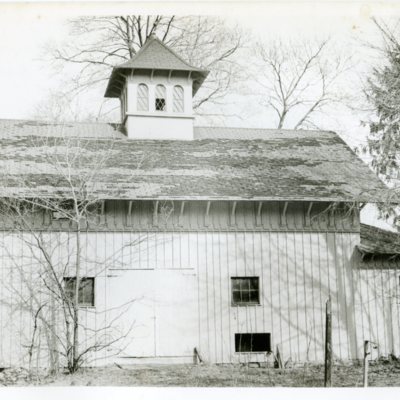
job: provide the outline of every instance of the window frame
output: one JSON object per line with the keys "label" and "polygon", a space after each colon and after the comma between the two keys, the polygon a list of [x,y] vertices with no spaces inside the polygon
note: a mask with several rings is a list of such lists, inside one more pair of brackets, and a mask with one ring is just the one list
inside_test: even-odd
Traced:
{"label": "window frame", "polygon": [[[149,112],[150,110],[150,104],[149,106],[150,101],[149,92],[149,88],[147,84],[143,83],[139,83],[137,86],[137,91],[136,106],[136,110],[139,112]],[[139,98],[144,100],[147,106],[145,110],[139,108]],[[144,97],[139,97],[139,93],[140,87],[142,87],[146,88],[146,96]]]}
{"label": "window frame", "polygon": [[[158,84],[155,86],[154,99],[154,103],[155,111],[158,112],[166,112],[167,110],[167,90],[164,84]],[[162,88],[163,92],[163,97],[159,97],[157,92],[158,90],[158,88]],[[160,101],[164,101],[163,107],[162,109],[158,109],[158,102]]]}
{"label": "window frame", "polygon": [[[247,333],[235,333],[234,339],[235,347],[235,353],[240,354],[260,354],[271,353],[272,351],[271,333],[269,332],[255,333],[251,333],[245,332]],[[240,350],[240,347],[241,339],[237,340],[237,337],[244,336],[244,335],[252,337],[252,336],[259,335],[265,335],[267,340],[266,341],[266,349],[264,350],[259,350],[261,349],[252,350],[250,347],[250,350]],[[251,343],[253,339],[251,337],[250,341]],[[239,345],[238,347],[238,343],[239,341]]]}
{"label": "window frame", "polygon": [[[92,301],[91,303],[81,302],[78,295],[78,307],[81,308],[95,308],[96,302],[96,292],[95,288],[96,286],[95,281],[95,277],[89,276],[84,276],[80,278],[80,285],[82,285],[82,282],[85,281],[90,280],[92,283],[92,296],[91,294]],[[74,291],[75,289],[76,281],[76,277],[74,276],[65,276],[67,277],[63,277],[63,287],[67,297],[68,295],[69,297],[68,291],[69,293],[69,289],[67,287],[68,282],[74,282],[72,290]],[[74,300],[73,298],[69,298],[69,299],[72,304]]]}
{"label": "window frame", "polygon": [[[176,113],[181,113],[181,114],[185,112],[185,95],[184,88],[180,85],[174,85],[173,88],[173,112]],[[177,98],[176,95],[176,90],[181,90],[182,96],[181,98]],[[178,103],[179,105],[179,110],[176,110],[176,107]]]}
{"label": "window frame", "polygon": [[[256,306],[261,305],[261,299],[260,280],[259,276],[234,276],[232,277],[231,278],[231,305],[234,306]],[[249,282],[249,288],[247,291],[249,300],[247,301],[236,301],[235,299],[234,292],[238,291],[242,291],[242,289],[237,290],[234,286],[234,282],[239,280],[256,280],[257,284],[256,283],[257,288],[255,289],[251,289],[251,285]],[[255,301],[250,300],[250,294],[253,290],[257,292],[257,300]]]}

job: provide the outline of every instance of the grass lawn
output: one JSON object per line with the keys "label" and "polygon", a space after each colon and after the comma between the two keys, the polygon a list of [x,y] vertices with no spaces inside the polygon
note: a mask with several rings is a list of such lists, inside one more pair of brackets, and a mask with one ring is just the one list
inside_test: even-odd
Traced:
{"label": "grass lawn", "polygon": [[[251,387],[323,387],[324,369],[322,365],[307,365],[281,370],[270,367],[253,367],[234,365],[167,365],[169,366],[135,366],[119,368],[115,366],[96,368],[84,368],[72,375],[61,373],[57,376],[48,376],[42,375],[36,378],[29,379],[26,372],[21,374],[21,370],[6,370],[0,374],[0,384],[9,386],[14,385],[81,386],[170,386],[193,387],[230,387],[234,386]],[[371,363],[369,370],[369,386],[400,386],[400,362],[381,361]],[[336,365],[333,368],[332,381],[334,387],[362,387],[362,365]]]}

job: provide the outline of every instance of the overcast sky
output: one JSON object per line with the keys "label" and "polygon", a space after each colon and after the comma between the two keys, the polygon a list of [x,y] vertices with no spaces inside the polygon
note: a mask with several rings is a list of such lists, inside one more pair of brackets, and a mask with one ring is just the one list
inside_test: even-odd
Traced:
{"label": "overcast sky", "polygon": [[[119,14],[124,12],[165,13],[194,14],[198,13],[225,16],[229,15],[229,20],[240,24],[244,29],[265,40],[274,36],[316,38],[330,36],[343,46],[343,51],[359,56],[360,73],[365,66],[363,55],[365,51],[359,42],[360,38],[367,39],[377,34],[369,19],[371,15],[394,16],[400,8],[388,3],[384,6],[364,6],[360,3],[304,3],[300,5],[272,3],[268,4],[259,2],[233,3],[222,2],[194,6],[189,3],[177,6],[152,4],[131,6],[101,5],[90,3],[84,6],[76,4],[65,5],[49,4],[0,4],[0,52],[1,56],[0,71],[1,97],[0,118],[32,118],[38,103],[45,100],[50,90],[55,90],[63,77],[58,77],[44,58],[46,45],[50,43],[61,46],[64,41],[69,41],[67,19],[79,15]],[[332,122],[332,129],[337,130],[348,141],[355,144],[362,139],[364,132],[360,126],[360,116],[350,113],[346,115],[342,114]],[[250,115],[246,115],[246,121],[231,121],[236,125],[244,125],[254,127],[271,127],[268,114]]]}

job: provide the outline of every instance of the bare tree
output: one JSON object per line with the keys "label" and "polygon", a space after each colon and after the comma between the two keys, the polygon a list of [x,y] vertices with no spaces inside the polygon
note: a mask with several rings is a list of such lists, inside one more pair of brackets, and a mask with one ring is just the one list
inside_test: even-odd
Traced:
{"label": "bare tree", "polygon": [[284,41],[277,39],[269,43],[258,43],[257,52],[261,63],[256,73],[259,85],[263,88],[262,101],[263,105],[273,111],[276,117],[276,125],[277,129],[286,128],[291,128],[295,129],[316,127],[315,117],[323,112],[328,106],[343,102],[345,95],[339,85],[339,79],[350,66],[350,58],[342,55],[333,49],[333,45],[329,39],[318,42],[296,40]]}
{"label": "bare tree", "polygon": [[[39,336],[38,329],[42,328],[45,335],[52,370],[57,370],[59,355],[63,356],[69,372],[76,372],[90,354],[123,342],[132,327],[123,332],[115,323],[120,316],[125,313],[134,299],[112,311],[105,309],[100,311],[114,316],[110,321],[97,328],[85,325],[81,318],[81,305],[85,290],[90,281],[82,275],[82,264],[91,264],[93,278],[104,273],[112,257],[119,263],[119,253],[127,246],[135,246],[137,241],[125,243],[108,259],[99,260],[90,258],[81,248],[92,225],[98,223],[101,213],[102,203],[107,196],[102,175],[112,164],[113,139],[91,139],[62,135],[58,137],[30,137],[30,152],[40,152],[41,162],[37,163],[39,170],[27,172],[15,171],[10,158],[11,168],[3,167],[4,190],[0,205],[3,228],[7,230],[15,245],[11,246],[7,240],[1,243],[3,250],[11,264],[10,268],[18,274],[18,286],[7,285],[7,289],[18,299],[16,309],[23,309],[31,314],[34,324],[29,352],[30,365]],[[32,175],[41,176],[46,173],[47,191],[42,194],[32,182]],[[115,348],[115,354],[123,349],[122,343],[120,348]],[[61,318],[61,327],[55,322]],[[85,339],[81,338],[81,332],[85,332]]]}
{"label": "bare tree", "polygon": [[68,95],[57,90],[49,91],[48,95],[38,103],[36,105],[32,118],[35,120],[66,123],[64,122],[92,122],[98,120],[101,110],[96,112],[88,110],[84,105],[85,101],[78,96]]}
{"label": "bare tree", "polygon": [[127,15],[110,17],[83,17],[71,21],[71,35],[66,44],[48,49],[49,57],[59,74],[67,67],[75,67],[76,73],[63,93],[75,96],[85,92],[89,88],[95,88],[104,87],[110,74],[111,68],[128,60],[134,56],[143,45],[148,37],[153,34],[173,49],[192,65],[205,69],[210,70],[210,74],[196,97],[193,108],[200,112],[203,104],[211,102],[215,104],[231,90],[233,84],[245,78],[238,59],[239,51],[243,46],[244,39],[241,31],[236,27],[230,27],[219,18],[198,16],[192,17]]}

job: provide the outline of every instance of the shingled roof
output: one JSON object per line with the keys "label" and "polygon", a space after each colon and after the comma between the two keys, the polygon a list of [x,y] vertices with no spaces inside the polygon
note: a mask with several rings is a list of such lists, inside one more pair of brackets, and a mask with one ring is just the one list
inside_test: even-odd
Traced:
{"label": "shingled roof", "polygon": [[[299,131],[222,128],[195,128],[195,141],[143,140],[130,140],[114,124],[58,124],[41,122],[2,120],[0,124],[0,170],[4,172],[0,177],[1,192],[3,196],[51,196],[68,190],[52,164],[50,156],[64,153],[77,143],[63,138],[79,138],[80,145],[89,150],[98,151],[111,149],[107,167],[100,171],[96,188],[98,198],[111,199],[219,199],[314,201],[379,201],[386,188],[366,166],[335,133],[324,131]],[[21,177],[30,187],[20,187]]]}
{"label": "shingled roof", "polygon": [[365,224],[361,224],[360,231],[360,237],[361,241],[358,247],[361,252],[365,254],[378,255],[385,256],[400,255],[400,234],[395,232],[391,232],[377,227]]}
{"label": "shingled roof", "polygon": [[195,94],[208,74],[208,71],[200,69],[189,64],[178,55],[155,36],[150,36],[143,46],[132,59],[124,63],[114,67],[105,93],[105,97],[119,97],[120,93],[120,84],[119,75],[125,76],[129,71],[144,70],[184,71],[190,72],[193,80],[193,95]]}

